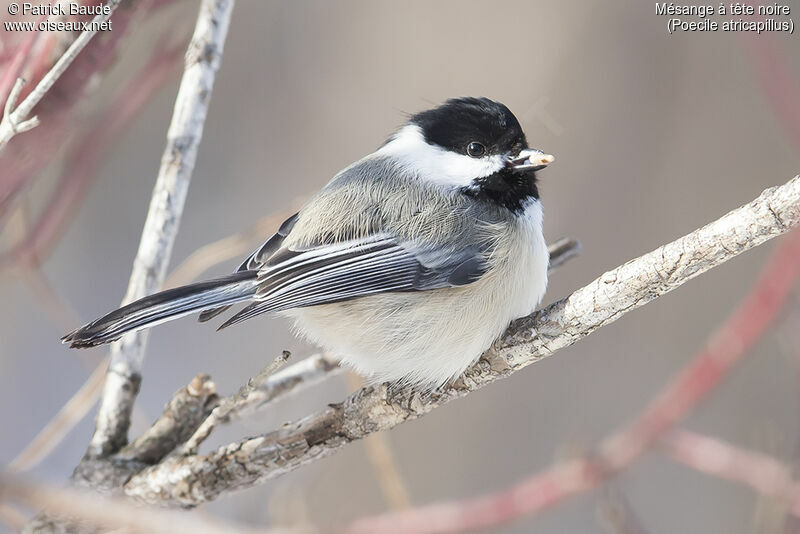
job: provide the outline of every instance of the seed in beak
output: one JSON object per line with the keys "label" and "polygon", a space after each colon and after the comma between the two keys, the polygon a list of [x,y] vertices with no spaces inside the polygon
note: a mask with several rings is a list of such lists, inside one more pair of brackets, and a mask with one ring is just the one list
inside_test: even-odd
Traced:
{"label": "seed in beak", "polygon": [[531,164],[537,166],[542,166],[547,165],[553,162],[555,158],[549,154],[539,153],[531,156],[530,159]]}

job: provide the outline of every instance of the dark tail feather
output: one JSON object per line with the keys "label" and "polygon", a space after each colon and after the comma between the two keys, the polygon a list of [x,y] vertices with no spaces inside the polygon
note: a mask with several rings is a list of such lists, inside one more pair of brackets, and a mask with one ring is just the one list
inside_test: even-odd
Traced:
{"label": "dark tail feather", "polygon": [[229,309],[232,305],[226,305],[203,311],[198,317],[198,322],[206,322]]}
{"label": "dark tail feather", "polygon": [[72,348],[92,347],[117,340],[125,333],[150,327],[163,322],[196,312],[233,304],[250,298],[255,294],[257,273],[253,271],[242,271],[222,278],[188,285],[164,291],[148,296],[116,310],[76,330],[62,338],[62,343],[69,343]]}

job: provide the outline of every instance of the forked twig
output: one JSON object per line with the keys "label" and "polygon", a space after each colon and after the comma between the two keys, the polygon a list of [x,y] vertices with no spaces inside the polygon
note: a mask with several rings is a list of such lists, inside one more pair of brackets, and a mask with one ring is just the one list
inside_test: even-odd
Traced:
{"label": "forked twig", "polygon": [[0,121],[0,151],[15,134],[30,130],[39,124],[39,119],[35,116],[29,117],[33,109],[66,70],[72,62],[110,17],[122,0],[108,0],[101,12],[92,19],[88,26],[71,44],[49,71],[42,78],[36,86],[18,106],[16,104],[25,82],[21,77],[17,79],[5,103],[3,117]]}
{"label": "forked twig", "polygon": [[276,358],[243,386],[239,390],[236,394],[221,400],[219,404],[209,415],[186,442],[174,452],[179,455],[196,454],[198,447],[211,433],[220,420],[226,418],[235,408],[237,404],[247,402],[247,398],[272,375],[279,368],[287,361],[291,354],[289,351],[283,351],[281,355]]}

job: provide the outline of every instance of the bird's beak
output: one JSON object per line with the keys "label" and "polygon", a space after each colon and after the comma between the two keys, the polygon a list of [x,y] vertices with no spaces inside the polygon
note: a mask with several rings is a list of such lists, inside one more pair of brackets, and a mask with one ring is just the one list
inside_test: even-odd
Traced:
{"label": "bird's beak", "polygon": [[546,154],[542,151],[535,149],[525,149],[515,156],[511,156],[507,159],[506,166],[512,170],[538,170],[543,168],[554,161],[554,155]]}

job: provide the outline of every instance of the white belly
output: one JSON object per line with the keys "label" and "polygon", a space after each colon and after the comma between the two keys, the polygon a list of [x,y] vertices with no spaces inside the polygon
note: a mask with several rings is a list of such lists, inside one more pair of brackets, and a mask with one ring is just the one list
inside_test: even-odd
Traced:
{"label": "white belly", "polygon": [[282,313],[295,319],[296,328],[305,336],[329,351],[366,378],[374,382],[395,381],[414,386],[436,387],[458,376],[485,351],[506,328],[511,320],[531,313],[539,303],[546,290],[548,255],[542,231],[542,214],[539,202],[534,200],[528,207],[518,223],[499,244],[491,261],[491,268],[481,279],[467,286],[416,292],[385,293],[344,302],[291,310]]}

